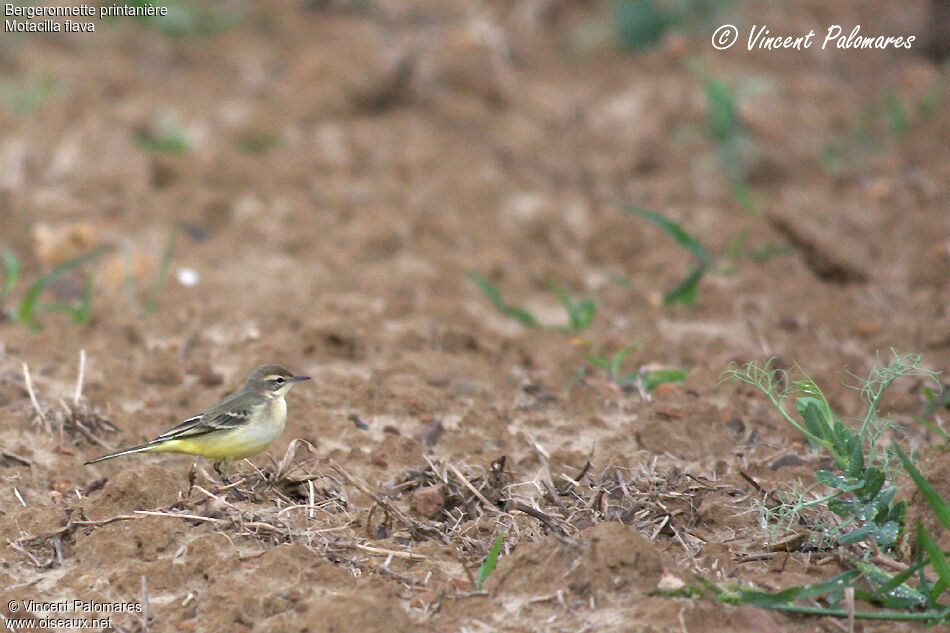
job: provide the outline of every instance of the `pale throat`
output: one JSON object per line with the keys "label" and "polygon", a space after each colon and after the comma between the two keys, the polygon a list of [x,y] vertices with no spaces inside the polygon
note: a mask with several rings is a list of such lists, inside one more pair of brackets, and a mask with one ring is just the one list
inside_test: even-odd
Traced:
{"label": "pale throat", "polygon": [[267,406],[270,408],[270,412],[277,421],[281,428],[284,426],[287,414],[287,407],[286,402],[282,394],[271,398]]}

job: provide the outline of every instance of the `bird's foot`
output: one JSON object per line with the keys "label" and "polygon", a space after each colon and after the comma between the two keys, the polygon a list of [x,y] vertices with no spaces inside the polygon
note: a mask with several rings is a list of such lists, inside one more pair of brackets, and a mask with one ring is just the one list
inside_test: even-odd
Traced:
{"label": "bird's foot", "polygon": [[229,478],[225,470],[222,471],[221,462],[214,462],[213,467],[223,482],[233,494],[238,501],[247,501],[247,497],[236,488]]}

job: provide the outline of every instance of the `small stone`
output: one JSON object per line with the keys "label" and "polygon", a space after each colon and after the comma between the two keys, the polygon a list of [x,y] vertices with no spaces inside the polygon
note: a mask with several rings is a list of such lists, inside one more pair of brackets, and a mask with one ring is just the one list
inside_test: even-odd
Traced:
{"label": "small stone", "polygon": [[466,578],[457,578],[452,578],[451,585],[456,591],[466,593],[472,591],[472,586],[471,581]]}
{"label": "small stone", "polygon": [[44,268],[51,268],[87,252],[100,243],[98,232],[92,224],[87,222],[78,222],[55,227],[42,223],[38,223],[33,226],[34,251],[38,259]]}
{"label": "small stone", "polygon": [[194,269],[188,268],[182,268],[177,271],[177,279],[180,284],[185,287],[193,287],[197,285],[200,279],[199,274]]}
{"label": "small stone", "polygon": [[354,425],[357,429],[362,430],[366,430],[370,428],[369,424],[364,421],[358,414],[353,413],[348,416],[348,418]]}
{"label": "small stone", "polygon": [[66,492],[72,486],[72,482],[67,477],[61,476],[53,476],[50,480],[49,486],[50,490],[62,493]]}
{"label": "small stone", "polygon": [[442,484],[417,488],[412,494],[412,504],[418,514],[426,518],[432,519],[436,519],[440,518],[444,508],[444,490]]}
{"label": "small stone", "polygon": [[422,429],[413,435],[413,439],[414,439],[427,446],[432,446],[436,444],[443,430],[442,420],[436,420],[426,424]]}
{"label": "small stone", "polygon": [[663,383],[657,386],[653,390],[653,395],[659,398],[666,397],[677,392],[680,388],[678,384],[670,382],[671,383]]}
{"label": "small stone", "polygon": [[243,342],[251,342],[259,340],[261,337],[261,333],[259,328],[256,323],[252,321],[248,321],[241,327],[240,338]]}
{"label": "small stone", "polygon": [[683,410],[679,408],[671,406],[664,407],[661,407],[656,410],[656,415],[666,419],[682,419],[685,414]]}
{"label": "small stone", "polygon": [[451,382],[450,376],[439,374],[441,375],[433,375],[428,378],[427,383],[431,386],[441,388],[447,387]]}
{"label": "small stone", "polygon": [[667,591],[679,590],[685,586],[685,582],[677,576],[668,572],[664,571],[661,576],[658,582],[657,589]]}
{"label": "small stone", "polygon": [[775,471],[785,467],[795,467],[803,465],[806,463],[800,456],[793,453],[789,453],[780,457],[772,462],[770,465],[770,470]]}

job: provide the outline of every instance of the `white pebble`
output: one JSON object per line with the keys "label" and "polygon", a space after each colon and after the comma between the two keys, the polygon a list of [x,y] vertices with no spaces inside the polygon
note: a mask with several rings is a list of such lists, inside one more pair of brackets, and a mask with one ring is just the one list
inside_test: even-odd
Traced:
{"label": "white pebble", "polygon": [[199,274],[194,269],[188,268],[182,268],[177,271],[177,279],[182,286],[189,287],[193,287],[197,285],[199,281]]}

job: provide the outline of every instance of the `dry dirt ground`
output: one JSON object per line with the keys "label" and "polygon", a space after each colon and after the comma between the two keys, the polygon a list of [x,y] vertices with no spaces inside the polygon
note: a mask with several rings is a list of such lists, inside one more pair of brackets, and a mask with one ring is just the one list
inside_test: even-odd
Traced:
{"label": "dry dirt ground", "polygon": [[[873,33],[924,33],[924,2],[732,3],[711,23],[688,24],[636,55],[622,53],[602,36],[608,5],[583,1],[456,2],[382,1],[222,3],[238,20],[210,16],[214,32],[175,36],[133,19],[97,21],[95,34],[4,34],[0,40],[0,238],[23,261],[22,282],[7,307],[50,267],[101,244],[109,249],[80,273],[95,276],[91,317],[85,325],[45,312],[38,334],[17,321],[0,322],[0,600],[130,602],[149,611],[113,614],[111,627],[124,631],[842,631],[842,623],[650,593],[693,576],[776,589],[830,577],[842,569],[834,552],[772,551],[756,505],[764,490],[814,484],[810,474],[824,463],[755,391],[719,378],[729,363],[776,357],[807,369],[846,418],[864,406],[848,372],[866,374],[879,351],[919,352],[934,371],[950,364],[950,173],[946,70],[917,51],[714,51],[708,37],[716,24],[769,24],[793,33],[840,22]],[[247,502],[227,494],[206,462],[179,455],[140,455],[84,467],[83,462],[112,448],[145,441],[238,387],[252,368],[273,361],[315,378],[290,393],[288,428],[268,452],[234,466]],[[927,414],[922,379],[897,382],[884,408],[906,427],[898,434],[946,496],[950,485],[934,436],[913,419]],[[623,203],[662,213],[698,236],[720,264],[702,279],[695,306],[662,306],[661,296],[688,272],[687,253],[656,226],[621,209]],[[474,270],[548,325],[566,320],[546,280],[597,302],[592,327],[576,332],[527,328],[497,311],[465,274]],[[636,343],[623,368],[686,368],[686,382],[658,387],[649,399],[619,390],[584,358],[594,343],[611,353]],[[704,78],[728,85],[738,106],[741,148],[725,158],[710,133]],[[723,172],[723,162],[742,161],[757,212],[742,208]],[[182,227],[153,313],[143,306],[175,226]],[[68,301],[84,288],[76,275],[60,278],[43,299]],[[476,592],[475,575],[499,535],[503,542],[496,570]],[[857,623],[864,632],[912,630],[912,625]],[[85,352],[81,399],[74,401],[81,349]],[[183,268],[198,273],[196,286],[178,281]],[[740,250],[760,257],[728,257],[744,233]],[[30,399],[22,364],[29,368],[36,405]]]}

